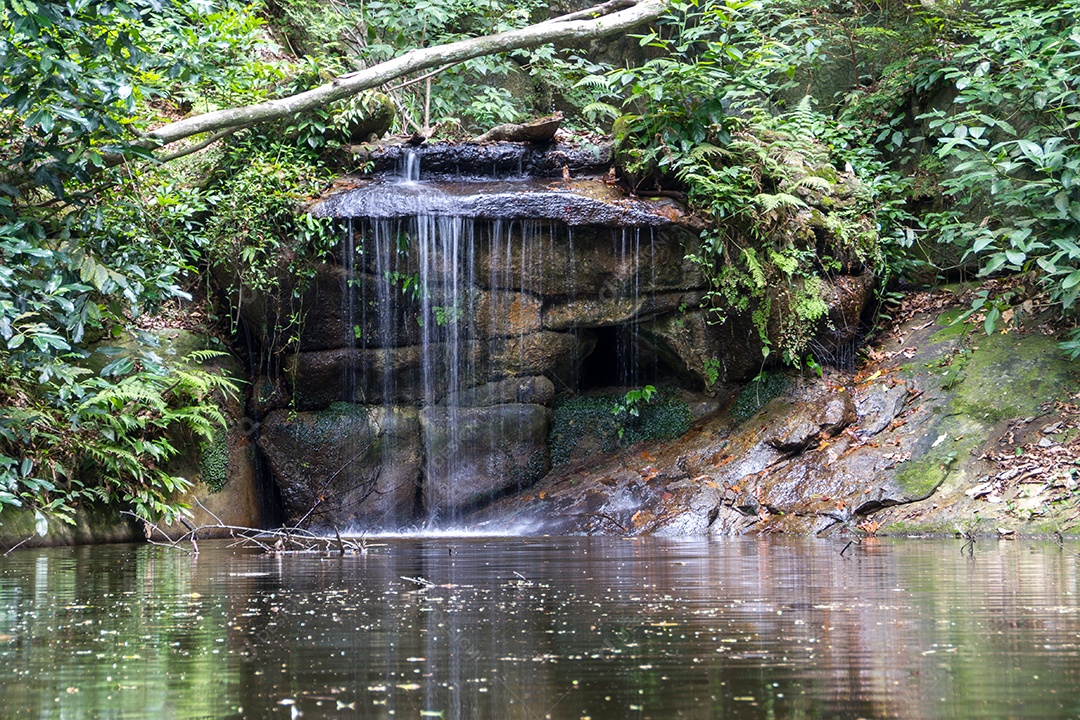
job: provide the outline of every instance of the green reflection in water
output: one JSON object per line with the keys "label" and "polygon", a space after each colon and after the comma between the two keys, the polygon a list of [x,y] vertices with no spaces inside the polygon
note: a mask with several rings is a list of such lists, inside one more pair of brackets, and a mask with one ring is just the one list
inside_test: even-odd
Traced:
{"label": "green reflection in water", "polygon": [[0,631],[11,638],[0,646],[4,669],[0,700],[4,717],[78,718],[221,717],[231,712],[229,686],[239,680],[225,653],[227,608],[221,595],[195,592],[192,582],[200,566],[188,556],[147,546],[59,549],[34,551],[31,564],[17,554],[0,566]]}
{"label": "green reflection in water", "polygon": [[841,557],[842,543],[782,540],[677,541],[660,539],[532,538],[499,539],[397,539],[363,557],[266,556],[206,543],[199,558],[144,545],[17,552],[0,562],[0,717],[57,718],[530,718],[919,718],[1074,717],[1080,714],[1080,612],[1078,558],[1047,543],[981,545],[973,560],[959,555],[957,542],[870,541]]}

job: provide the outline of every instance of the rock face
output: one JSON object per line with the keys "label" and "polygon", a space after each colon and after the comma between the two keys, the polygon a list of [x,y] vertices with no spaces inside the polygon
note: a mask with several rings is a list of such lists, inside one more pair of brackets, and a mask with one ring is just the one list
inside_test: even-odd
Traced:
{"label": "rock face", "polygon": [[286,516],[292,523],[306,517],[317,528],[361,529],[373,527],[396,527],[410,522],[416,517],[423,458],[419,414],[415,407],[367,406],[339,403],[323,411],[298,413],[295,417],[282,410],[271,413],[263,423],[261,445],[281,490]]}
{"label": "rock face", "polygon": [[869,353],[873,359],[856,374],[833,371],[821,378],[795,379],[777,396],[742,420],[750,386],[727,400],[727,411],[703,418],[686,436],[670,442],[645,444],[557,469],[531,489],[471,515],[474,524],[520,522],[546,533],[705,535],[790,532],[797,533],[953,532],[984,520],[983,532],[1046,532],[1046,528],[1068,528],[1080,487],[1070,469],[1080,458],[1075,436],[1080,426],[1080,409],[1070,402],[1080,389],[1076,367],[1053,349],[1054,338],[1039,334],[984,335],[980,329],[950,328],[950,316],[917,314]]}
{"label": "rock face", "polygon": [[550,410],[540,405],[509,404],[484,407],[444,407],[426,408],[420,417],[425,447],[426,473],[424,488],[424,506],[428,514],[439,520],[458,518],[462,511],[480,506],[510,491],[530,486],[548,470],[547,440]]}
{"label": "rock face", "polygon": [[[663,382],[714,394],[727,383],[747,380],[761,371],[761,342],[747,314],[717,325],[705,305],[710,287],[700,265],[688,259],[698,246],[696,224],[676,202],[629,197],[600,175],[610,167],[610,148],[548,146],[544,149],[507,143],[425,146],[415,151],[397,147],[369,148],[367,157],[381,168],[397,168],[401,176],[345,179],[308,208],[314,216],[337,218],[344,239],[333,260],[317,267],[306,285],[283,277],[276,297],[244,290],[239,312],[266,347],[282,348],[275,338],[294,337],[282,364],[296,418],[271,413],[258,442],[282,491],[290,521],[303,517],[313,503],[329,508],[318,483],[333,475],[339,525],[383,527],[456,516],[534,482],[548,466],[548,412],[558,396],[616,387],[625,389]],[[836,344],[851,341],[870,283],[840,278],[828,288],[835,312],[827,324]],[[788,453],[849,420],[851,399],[825,416],[809,415],[767,452]],[[376,437],[380,446],[349,463],[357,438]],[[374,476],[390,486],[369,493]],[[391,415],[373,419],[378,406]]]}

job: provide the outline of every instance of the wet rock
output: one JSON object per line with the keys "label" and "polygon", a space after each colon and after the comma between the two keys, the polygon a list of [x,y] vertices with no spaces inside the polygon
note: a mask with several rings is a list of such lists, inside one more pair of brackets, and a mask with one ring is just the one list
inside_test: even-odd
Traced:
{"label": "wet rock", "polygon": [[[385,278],[363,273],[352,274],[339,264],[323,263],[316,267],[314,275],[302,291],[286,278],[279,278],[277,288],[272,292],[247,287],[235,296],[234,303],[241,317],[265,347],[279,347],[295,335],[302,352],[353,347],[389,347],[418,344],[421,332],[419,303],[390,284]],[[295,324],[295,318],[302,318],[302,324]]]}
{"label": "wet rock", "polygon": [[724,383],[748,380],[761,370],[761,341],[756,331],[736,317],[729,318],[727,322],[720,323],[705,310],[691,309],[661,316],[640,326],[639,334],[644,346],[653,352],[682,379],[693,386],[713,393]]}
{"label": "wet rock", "polygon": [[531,377],[510,378],[461,391],[449,393],[445,399],[443,404],[474,407],[508,404],[549,405],[555,396],[555,387],[551,380],[541,375]]}
{"label": "wet rock", "polygon": [[[395,348],[373,349],[353,348],[297,353],[287,360],[287,376],[292,378],[292,395],[299,410],[315,410],[325,408],[338,401],[366,404],[385,403],[395,404],[436,403],[450,390],[451,376],[447,369],[453,366],[464,370],[456,379],[469,386],[487,379],[487,347],[478,342],[459,342]],[[531,376],[537,372],[522,372]]]}
{"label": "wet rock", "polygon": [[583,362],[595,346],[595,339],[590,333],[560,333],[545,331],[525,336],[501,339],[491,343],[490,366],[499,373],[509,376],[527,376],[544,375],[555,383],[556,388],[577,387]]}
{"label": "wet rock", "polygon": [[550,115],[525,123],[509,123],[498,125],[472,140],[477,143],[494,142],[515,142],[545,144],[552,142],[562,122],[564,115],[560,110]]}
{"label": "wet rock", "polygon": [[434,182],[417,185],[376,182],[333,192],[312,204],[308,210],[314,217],[383,219],[430,216],[493,220],[526,219],[558,222],[568,226],[643,227],[662,227],[670,225],[686,213],[677,210],[671,201],[658,201],[629,198],[597,179],[582,180],[569,183],[529,180],[510,181]]}
{"label": "wet rock", "polygon": [[614,297],[602,292],[594,296],[587,296],[550,305],[544,308],[544,328],[551,330],[564,330],[581,327],[592,328],[626,324],[632,321],[649,319],[659,314],[671,312],[682,306],[696,306],[704,294],[700,291],[681,293],[651,293],[628,297]]}
{"label": "wet rock", "polygon": [[684,256],[696,241],[693,233],[681,227],[636,231],[590,227],[573,229],[568,236],[566,229],[553,226],[521,224],[507,227],[507,238],[481,249],[478,264],[477,282],[484,288],[523,289],[550,298],[615,300],[632,298],[670,291],[703,289],[707,284],[699,266],[686,260]]}
{"label": "wet rock", "polygon": [[[772,447],[785,453],[797,453],[804,450],[817,440],[832,437],[857,419],[855,404],[851,394],[846,388],[839,388],[825,396],[809,402],[799,401],[792,403],[788,412],[773,424],[766,442]],[[785,399],[772,402],[777,403],[791,402]]]}
{"label": "wet rock", "polygon": [[[1054,337],[1036,334],[984,335],[973,327],[963,356],[956,355],[958,331],[919,314],[898,329],[865,372],[879,370],[886,379],[852,391],[850,375],[833,371],[820,378],[793,379],[786,392],[740,423],[721,412],[704,418],[681,439],[579,458],[556,469],[523,495],[504,499],[477,517],[510,516],[533,525],[538,532],[701,534],[856,532],[856,524],[885,532],[952,532],[979,517],[1015,531],[1041,532],[1048,518],[1063,522],[1071,505],[1059,502],[1072,491],[1067,481],[1034,494],[1020,479],[1028,476],[1015,467],[1005,472],[989,463],[996,456],[1016,460],[1015,448],[1022,445],[1028,455],[1057,453],[1065,443],[1040,448],[1039,439],[1057,440],[1040,430],[1060,430],[1070,424],[1054,414],[1037,424],[1031,421],[1048,407],[1070,408],[1078,383],[1075,367],[1053,349]],[[862,433],[839,432],[861,413]],[[1045,473],[1047,468],[1028,457],[1027,472]],[[1016,506],[1031,514],[1016,515]]]}
{"label": "wet rock", "polygon": [[522,292],[506,292],[477,290],[474,295],[471,324],[476,336],[489,338],[520,335],[540,331],[542,324],[541,299],[534,295]]}
{"label": "wet rock", "polygon": [[854,357],[854,346],[859,332],[862,315],[872,296],[875,284],[875,278],[871,272],[866,271],[858,275],[840,275],[822,280],[822,298],[828,307],[828,321],[825,328],[818,334],[818,342],[823,352],[822,361],[829,360],[836,364],[850,367]]}
{"label": "wet rock", "polygon": [[362,406],[340,403],[324,411],[294,413],[275,411],[264,419],[259,446],[281,491],[287,523],[295,523],[306,517],[305,527],[361,531],[372,528],[392,528],[407,524],[415,518],[417,490],[421,478],[422,458],[419,412],[412,408],[381,406]]}
{"label": "wet rock", "polygon": [[879,382],[864,386],[856,392],[855,400],[859,418],[859,433],[865,437],[871,437],[883,431],[898,416],[905,406],[908,394],[908,383],[898,381],[895,385]]}
{"label": "wet rock", "polygon": [[425,408],[421,414],[426,473],[423,490],[425,511],[431,516],[442,518],[452,517],[464,510],[485,504],[509,491],[529,486],[545,473],[549,464],[545,447],[550,413],[543,405],[507,404],[487,407]]}

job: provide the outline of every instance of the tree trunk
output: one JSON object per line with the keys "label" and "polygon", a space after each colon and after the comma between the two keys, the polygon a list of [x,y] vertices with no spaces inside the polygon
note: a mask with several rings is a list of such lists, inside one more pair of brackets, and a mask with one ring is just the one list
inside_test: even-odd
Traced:
{"label": "tree trunk", "polygon": [[327,84],[287,97],[247,106],[210,112],[167,124],[146,134],[151,147],[160,147],[207,132],[224,133],[254,124],[283,118],[352,96],[408,74],[484,56],[556,42],[567,43],[595,39],[630,30],[660,16],[667,0],[611,0],[587,10],[569,14],[517,30],[409,51],[398,57],[363,70],[342,76]]}

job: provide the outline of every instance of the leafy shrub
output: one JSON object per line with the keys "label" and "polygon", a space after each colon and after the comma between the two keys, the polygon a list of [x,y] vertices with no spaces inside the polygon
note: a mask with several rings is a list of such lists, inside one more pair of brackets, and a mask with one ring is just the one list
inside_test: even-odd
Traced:
{"label": "leafy shrub", "polygon": [[83,367],[68,368],[61,381],[31,395],[22,390],[18,378],[8,377],[0,386],[0,400],[5,408],[0,417],[0,505],[29,507],[72,524],[78,503],[95,502],[127,507],[142,518],[173,521],[184,509],[176,504],[175,495],[191,486],[188,480],[168,473],[165,465],[178,451],[170,438],[175,430],[185,427],[208,441],[225,422],[214,400],[215,393],[236,393],[236,386],[224,376],[201,369],[198,364],[222,353],[198,350],[178,363],[165,365],[154,352],[120,353],[96,375]]}
{"label": "leafy shrub", "polygon": [[960,27],[962,43],[935,66],[928,66],[914,80],[916,88],[954,87],[956,94],[951,110],[937,109],[924,116],[936,145],[934,150],[949,172],[940,184],[954,205],[928,219],[942,242],[953,243],[980,260],[982,276],[1003,272],[1036,272],[1053,300],[1072,316],[1080,290],[1080,39],[1080,1],[1068,0],[1059,3],[975,2]]}
{"label": "leafy shrub", "polygon": [[852,130],[815,107],[809,96],[786,112],[776,112],[776,103],[799,67],[820,45],[810,23],[820,4],[780,0],[751,3],[691,0],[672,4],[656,29],[640,39],[660,54],[640,67],[612,71],[606,82],[615,103],[622,89],[624,114],[614,125],[621,165],[633,185],[644,194],[657,185],[685,190],[693,210],[710,224],[688,257],[702,267],[711,287],[704,303],[721,323],[732,313],[749,313],[761,339],[766,359],[774,353],[790,364],[801,364],[828,311],[822,295],[826,279],[835,272],[858,272],[865,268],[886,275],[884,243],[909,237],[895,227],[909,219],[899,204],[888,201],[905,187],[898,173],[889,172],[879,152]]}

